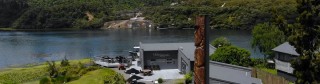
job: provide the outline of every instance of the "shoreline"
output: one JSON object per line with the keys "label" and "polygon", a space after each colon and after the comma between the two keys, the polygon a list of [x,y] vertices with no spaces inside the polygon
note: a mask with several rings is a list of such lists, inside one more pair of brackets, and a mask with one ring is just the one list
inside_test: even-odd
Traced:
{"label": "shoreline", "polygon": [[102,30],[100,29],[84,29],[70,28],[66,28],[52,29],[22,29],[8,28],[0,28],[0,31],[37,31],[41,32],[48,31],[74,31],[89,30]]}
{"label": "shoreline", "polygon": [[[33,68],[37,68],[41,67],[46,66],[46,62],[43,62],[39,63],[30,63],[28,64],[14,65],[2,68],[0,68],[0,73],[4,71],[12,70],[13,68],[13,70],[16,69],[24,69]],[[88,64],[92,62],[91,59],[92,58],[82,58],[84,59],[79,59],[67,60],[72,64],[74,64],[80,62],[84,64]],[[58,65],[60,65],[61,60],[57,61],[53,61]]]}
{"label": "shoreline", "polygon": [[[86,31],[90,30],[95,31],[101,31],[110,30],[125,29],[137,29],[135,28],[111,28],[105,29],[101,28],[97,29],[84,29],[68,28],[52,29],[22,29],[6,28],[0,28],[0,32],[20,32],[18,31],[25,32],[43,32],[58,31]],[[194,30],[194,28],[150,28],[148,29],[160,30]],[[252,31],[251,29],[234,29],[222,28],[214,29],[210,28],[210,30],[237,30]],[[146,29],[148,28],[140,28],[142,29]]]}

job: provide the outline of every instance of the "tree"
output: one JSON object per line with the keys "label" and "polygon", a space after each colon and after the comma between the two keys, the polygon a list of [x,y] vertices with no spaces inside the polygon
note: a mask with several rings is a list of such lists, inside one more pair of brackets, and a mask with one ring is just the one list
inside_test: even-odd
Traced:
{"label": "tree", "polygon": [[214,61],[222,62],[226,63],[231,64],[242,66],[245,66],[246,67],[251,65],[250,53],[249,51],[242,48],[240,48],[233,46],[223,46],[225,47],[221,47],[216,50],[215,53],[210,56],[211,60]]}
{"label": "tree", "polygon": [[260,24],[256,25],[252,31],[253,39],[251,41],[251,45],[255,50],[259,50],[260,52],[264,53],[266,59],[266,54],[271,60],[274,57],[272,49],[274,48],[285,41],[285,36],[282,31],[280,31],[278,27],[275,25],[268,23],[262,23],[264,24]]}
{"label": "tree", "polygon": [[54,78],[58,76],[58,70],[56,66],[54,61],[50,62],[51,61],[47,61],[48,67],[48,69],[47,69],[49,73],[50,78]]}
{"label": "tree", "polygon": [[316,52],[319,48],[320,39],[319,41],[320,35],[320,16],[319,18],[320,12],[320,0],[297,0],[298,5],[297,6],[297,11],[299,15],[296,20],[297,23],[293,24],[286,32],[290,33],[289,39],[289,43],[295,47],[296,48],[296,52],[300,54],[298,58],[293,61],[291,66],[294,68],[294,74],[297,78],[296,83],[299,84],[316,84],[320,83],[320,56],[316,54]]}
{"label": "tree", "polygon": [[223,37],[218,37],[220,38],[217,38],[210,44],[217,48],[226,46],[230,46],[231,44],[227,38]]}

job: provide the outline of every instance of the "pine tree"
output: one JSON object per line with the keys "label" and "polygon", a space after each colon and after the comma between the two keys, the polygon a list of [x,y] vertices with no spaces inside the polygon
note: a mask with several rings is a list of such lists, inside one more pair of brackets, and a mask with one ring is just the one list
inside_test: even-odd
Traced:
{"label": "pine tree", "polygon": [[289,38],[288,38],[291,45],[292,45],[296,48],[296,52],[300,54],[300,56],[292,62],[292,66],[294,69],[294,74],[297,78],[296,83],[299,84],[319,84],[320,82],[320,64],[319,60],[320,58],[316,51],[319,50],[319,46],[320,40],[319,41],[320,33],[320,28],[319,23],[320,19],[319,15],[320,7],[320,0],[297,0],[297,11],[299,14],[294,25],[288,29],[290,34]]}

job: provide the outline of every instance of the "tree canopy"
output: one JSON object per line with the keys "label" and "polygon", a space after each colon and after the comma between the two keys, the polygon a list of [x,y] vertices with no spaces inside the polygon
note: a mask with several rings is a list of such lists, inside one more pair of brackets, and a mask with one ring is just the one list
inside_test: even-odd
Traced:
{"label": "tree canopy", "polygon": [[281,44],[285,41],[285,36],[283,32],[279,30],[279,29],[276,25],[269,23],[264,23],[256,25],[252,31],[253,39],[252,37],[251,46],[256,50],[258,50],[266,55],[270,56],[267,58],[273,59],[274,56],[273,53],[272,49]]}
{"label": "tree canopy", "polygon": [[[0,27],[10,27],[22,29],[46,29],[69,28],[76,28],[85,29],[100,28],[104,22],[116,20],[130,19],[130,13],[143,12],[143,16],[157,24],[157,26],[178,28],[189,27],[194,27],[194,17],[201,14],[207,14],[211,16],[211,22],[212,28],[221,29],[252,29],[256,24],[268,21],[273,18],[272,11],[280,15],[285,16],[284,18],[291,22],[296,14],[296,2],[292,0],[244,0],[203,0],[91,0],[87,1],[81,0],[4,0],[0,2],[0,11],[5,11],[0,13],[0,18],[6,18],[0,20]],[[86,14],[88,12],[94,16],[93,21],[88,21]],[[221,5],[225,3],[223,7]]]}
{"label": "tree canopy", "polygon": [[298,58],[293,61],[291,66],[294,68],[294,74],[297,78],[296,83],[301,84],[316,84],[320,83],[320,67],[320,56],[316,53],[318,53],[317,50],[319,50],[319,45],[320,41],[319,36],[320,38],[320,9],[320,1],[318,0],[297,0],[298,5],[297,6],[297,11],[299,15],[296,20],[296,23],[289,26],[286,32],[288,32],[289,38],[289,43],[295,47],[296,48],[296,52],[300,54]]}
{"label": "tree canopy", "polygon": [[214,61],[222,62],[230,64],[239,65],[239,66],[243,66],[248,67],[246,66],[251,66],[250,52],[249,51],[242,48],[240,48],[233,46],[223,46],[225,47],[221,47],[216,50],[215,53],[210,56],[211,60]]}
{"label": "tree canopy", "polygon": [[220,38],[216,38],[216,39],[212,41],[211,45],[212,45],[217,48],[227,46],[231,46],[231,44],[227,38],[225,37],[218,37]]}

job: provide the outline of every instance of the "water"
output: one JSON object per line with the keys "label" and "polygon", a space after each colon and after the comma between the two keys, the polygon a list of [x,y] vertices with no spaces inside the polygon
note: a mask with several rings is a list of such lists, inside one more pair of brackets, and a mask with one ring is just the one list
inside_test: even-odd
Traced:
{"label": "water", "polygon": [[[149,43],[153,43],[158,42],[158,43],[179,42],[193,42],[193,36],[194,30],[162,30],[140,29],[116,29],[118,30],[83,31],[62,31],[40,32],[0,32],[0,68],[31,63],[35,63],[44,62],[48,60],[62,60],[65,56],[69,59],[74,59],[89,58],[93,56],[101,55],[105,54],[112,55],[122,55],[126,56],[133,46],[139,45],[139,42]],[[250,31],[238,30],[211,30],[211,40],[212,40],[218,37],[223,36],[227,37],[231,42],[233,44],[240,47],[245,48],[251,51],[253,57],[258,58],[262,57],[261,53],[255,52],[251,49],[250,44],[251,37]]]}

